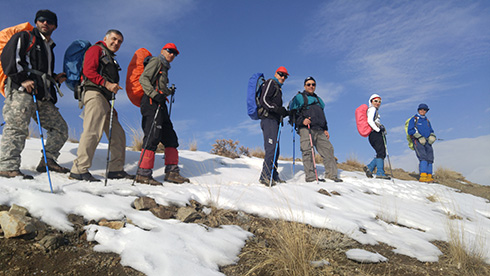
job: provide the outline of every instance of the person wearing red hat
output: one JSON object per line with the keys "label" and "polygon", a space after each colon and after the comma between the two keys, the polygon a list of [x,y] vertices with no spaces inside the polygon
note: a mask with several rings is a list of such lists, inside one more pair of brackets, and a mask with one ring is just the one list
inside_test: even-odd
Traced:
{"label": "person wearing red hat", "polygon": [[115,59],[115,54],[119,49],[123,42],[123,36],[121,32],[117,30],[112,29],[107,31],[103,41],[98,42],[86,51],[83,66],[83,92],[81,99],[84,106],[83,115],[83,131],[80,137],[79,146],[77,150],[77,157],[73,162],[69,178],[79,180],[83,180],[91,182],[98,182],[100,180],[92,176],[88,169],[91,167],[96,148],[102,137],[104,132],[108,135],[111,121],[112,120],[110,151],[111,160],[109,162],[107,179],[134,179],[134,175],[129,175],[124,169],[126,146],[126,139],[124,130],[118,120],[117,112],[115,110],[111,119],[111,100],[122,87],[119,86],[119,65]]}
{"label": "person wearing red hat", "polygon": [[[286,68],[281,65],[276,71],[273,78],[267,80],[262,87],[262,92],[259,99],[261,108],[259,115],[261,122],[261,127],[263,134],[265,155],[261,174],[259,180],[260,183],[268,186],[270,181],[272,171],[273,171],[273,186],[277,183],[284,183],[284,181],[280,179],[277,170],[277,160],[279,156],[279,145],[277,145],[277,153],[276,150],[276,144],[278,136],[279,125],[282,121],[283,118],[288,116],[288,111],[283,107],[282,94],[281,88],[289,74]],[[272,170],[273,166],[276,169]]]}
{"label": "person wearing red hat", "polygon": [[159,56],[151,58],[145,68],[139,80],[142,86],[144,93],[141,102],[140,110],[142,115],[142,127],[144,131],[144,136],[143,145],[147,145],[142,149],[140,166],[137,171],[136,182],[145,184],[156,185],[163,185],[152,177],[152,170],[154,166],[155,154],[157,147],[160,142],[165,146],[165,175],[164,180],[170,182],[178,184],[186,182],[190,182],[189,179],[180,175],[180,170],[178,166],[178,154],[177,147],[179,146],[178,139],[169,115],[167,107],[167,97],[175,93],[175,86],[169,87],[168,71],[171,67],[170,64],[179,53],[174,43],[167,43],[162,49]]}

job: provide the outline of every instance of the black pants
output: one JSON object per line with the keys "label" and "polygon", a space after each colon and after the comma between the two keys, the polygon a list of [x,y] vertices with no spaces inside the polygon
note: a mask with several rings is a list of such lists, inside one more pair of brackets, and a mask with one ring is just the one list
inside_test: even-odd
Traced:
{"label": "black pants", "polygon": [[150,131],[158,106],[156,102],[152,100],[150,101],[151,98],[146,95],[143,95],[140,108],[142,116],[142,126],[144,134],[143,146],[148,139],[147,150],[155,151],[160,142],[166,147],[171,147],[176,148],[179,146],[178,142],[178,138],[171,122],[166,105],[160,106],[151,134]]}
{"label": "black pants", "polygon": [[[278,180],[277,164],[277,160],[279,156],[280,149],[279,148],[279,144],[277,144],[277,153],[275,153],[276,146],[278,135],[279,125],[279,121],[273,119],[265,118],[261,120],[261,127],[263,134],[265,155],[263,164],[263,168],[259,179],[269,181],[271,176],[271,172],[274,163],[274,167],[275,166],[273,178],[274,180]],[[275,161],[274,159],[274,155],[276,155]]]}
{"label": "black pants", "polygon": [[380,158],[384,159],[386,156],[386,150],[383,138],[383,135],[380,130],[380,132],[372,131],[369,135],[369,142],[376,152],[376,158]]}

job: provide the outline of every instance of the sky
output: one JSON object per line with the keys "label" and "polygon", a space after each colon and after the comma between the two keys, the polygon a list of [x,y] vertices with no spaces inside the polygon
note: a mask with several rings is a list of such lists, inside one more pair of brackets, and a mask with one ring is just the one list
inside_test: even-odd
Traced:
{"label": "sky", "polygon": [[[171,42],[176,44],[180,54],[171,65],[169,79],[177,88],[171,116],[178,135],[181,149],[187,149],[194,142],[200,150],[209,151],[217,139],[232,139],[251,149],[263,147],[263,140],[259,122],[251,120],[246,113],[246,93],[249,77],[258,71],[270,78],[279,66],[285,66],[291,74],[282,88],[284,105],[299,91],[303,91],[303,80],[312,75],[317,81],[317,93],[326,103],[325,111],[335,154],[341,162],[352,157],[367,163],[376,154],[367,141],[356,132],[354,109],[367,102],[372,93],[380,94],[383,101],[380,109],[381,121],[388,130],[387,143],[389,154],[394,161],[414,154],[408,150],[404,129],[405,120],[414,115],[419,104],[426,103],[431,108],[427,115],[438,138],[447,141],[467,141],[490,135],[490,15],[490,1],[232,1],[195,1],[191,0],[169,1],[39,1],[27,0],[20,2],[2,1],[7,8],[0,9],[0,29],[27,21],[33,23],[36,10],[48,8],[57,13],[59,25],[52,37],[56,43],[56,73],[61,71],[64,52],[69,44],[76,39],[87,39],[93,43],[102,39],[108,29],[119,29],[126,39],[117,53],[117,60],[122,65],[121,80],[125,79],[127,66],[134,52],[142,46],[156,55],[164,44]],[[57,105],[70,127],[70,136],[77,138],[82,131],[82,119],[72,92],[62,85],[64,96]],[[117,96],[116,107],[130,144],[130,129],[140,129],[141,117],[139,109],[130,103],[123,90]],[[436,150],[435,167],[455,164],[449,168],[460,172],[462,164],[469,164],[479,170],[490,167],[490,156],[478,161],[467,153],[462,160]],[[281,155],[287,157],[300,156],[298,135],[294,144],[292,128],[286,122],[281,135]],[[490,152],[489,139],[483,139],[482,152]],[[456,148],[466,146],[455,143]],[[394,168],[403,165],[394,163]]]}
{"label": "sky", "polygon": [[[0,205],[16,204],[27,208],[31,215],[62,231],[69,231],[74,228],[68,219],[68,213],[83,216],[87,221],[100,219],[132,221],[118,230],[92,224],[85,227],[88,240],[96,242],[94,250],[102,252],[111,252],[121,255],[121,265],[130,266],[150,276],[179,275],[224,275],[218,271],[218,267],[236,262],[241,249],[252,234],[237,226],[226,225],[213,229],[199,224],[184,223],[176,219],[161,220],[148,211],[138,211],[131,206],[135,199],[142,196],[152,197],[160,205],[184,206],[194,200],[206,206],[245,212],[272,219],[281,219],[309,224],[315,227],[335,230],[348,236],[361,244],[377,244],[381,242],[392,247],[393,252],[411,257],[423,262],[437,262],[442,254],[432,241],[448,241],[451,234],[463,237],[465,246],[482,254],[485,261],[490,264],[490,207],[486,199],[463,193],[443,185],[422,183],[416,181],[368,179],[363,172],[340,171],[340,176],[345,182],[306,183],[302,163],[296,164],[294,175],[291,161],[279,161],[279,176],[288,182],[270,188],[253,181],[262,168],[262,159],[245,157],[235,159],[225,158],[202,151],[181,150],[181,173],[190,179],[191,183],[178,185],[166,183],[162,186],[153,186],[142,184],[131,185],[132,180],[109,180],[106,187],[103,182],[93,183],[68,179],[66,175],[55,173],[50,174],[54,193],[51,193],[46,173],[33,173],[35,180],[9,179],[0,178]],[[39,139],[29,139],[22,154],[24,159],[22,170],[33,172],[41,155],[38,149]],[[387,261],[386,256],[363,250],[354,245],[352,249],[345,252],[349,258],[372,262]],[[104,176],[107,144],[101,143],[97,149],[94,160],[93,174],[100,179]],[[62,166],[70,164],[76,153],[77,144],[68,143],[63,147],[59,162]],[[138,162],[139,152],[128,151],[125,170],[134,171]],[[160,166],[153,176],[158,180],[163,180],[163,170]],[[318,193],[320,189],[339,194],[330,196]],[[321,164],[317,169],[322,176],[325,171]],[[448,216],[459,217],[463,219],[450,220]],[[205,207],[202,212],[210,212],[211,208]],[[157,154],[156,159],[161,160],[162,154]],[[321,259],[310,261],[325,262]]]}

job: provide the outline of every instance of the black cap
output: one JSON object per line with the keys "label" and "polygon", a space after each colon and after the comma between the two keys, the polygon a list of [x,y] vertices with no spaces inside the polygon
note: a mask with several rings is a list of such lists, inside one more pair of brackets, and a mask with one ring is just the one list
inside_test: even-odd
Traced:
{"label": "black cap", "polygon": [[307,81],[311,80],[315,82],[316,84],[316,80],[311,76],[307,77],[304,81],[304,83],[305,85]]}
{"label": "black cap", "polygon": [[35,20],[34,22],[35,24],[38,20],[41,21],[45,21],[45,20],[49,21],[55,25],[57,28],[58,24],[57,15],[53,12],[49,10],[39,10],[36,14]]}

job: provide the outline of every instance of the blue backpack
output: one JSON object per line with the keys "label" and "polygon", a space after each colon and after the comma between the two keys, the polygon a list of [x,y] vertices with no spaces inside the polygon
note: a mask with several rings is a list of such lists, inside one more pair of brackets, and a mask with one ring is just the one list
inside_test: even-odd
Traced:
{"label": "blue backpack", "polygon": [[262,91],[262,87],[265,81],[264,74],[262,73],[255,73],[249,80],[248,88],[247,93],[247,110],[248,114],[252,120],[258,120],[260,115],[264,109],[260,107],[259,97]]}
{"label": "blue backpack", "polygon": [[74,40],[70,45],[65,52],[63,64],[63,70],[66,74],[67,78],[65,82],[66,86],[71,90],[74,91],[75,99],[79,99],[78,86],[80,86],[81,80],[82,70],[85,53],[91,45],[90,41],[82,40]]}

